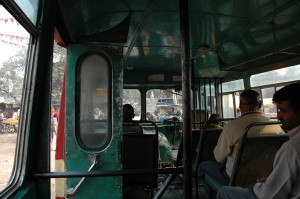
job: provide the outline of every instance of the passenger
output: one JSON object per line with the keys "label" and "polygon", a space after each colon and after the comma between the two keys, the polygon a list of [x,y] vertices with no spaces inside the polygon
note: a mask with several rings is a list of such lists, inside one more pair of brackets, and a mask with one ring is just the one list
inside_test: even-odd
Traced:
{"label": "passenger", "polygon": [[[123,132],[126,133],[142,133],[142,129],[140,125],[136,123],[133,123],[133,119],[135,116],[134,112],[134,108],[129,104],[124,104],[126,105],[123,105]],[[125,123],[131,123],[133,124],[124,124]]]}
{"label": "passenger", "polygon": [[220,120],[221,118],[219,114],[212,114],[209,118],[207,124],[206,122],[205,128],[222,128],[221,124],[220,126],[220,121],[216,121],[216,120]]}
{"label": "passenger", "polygon": [[147,111],[146,116],[147,121],[157,122],[157,118],[153,113],[152,115],[149,111],[148,113]]}
{"label": "passenger", "polygon": [[[214,177],[224,184],[229,184],[230,177],[232,172],[233,166],[237,152],[239,139],[243,134],[246,127],[250,124],[256,122],[265,122],[270,121],[270,119],[262,115],[259,110],[261,106],[261,101],[257,92],[253,90],[246,90],[241,93],[240,98],[240,103],[239,107],[241,112],[241,117],[234,120],[225,125],[214,150],[214,154],[216,161],[204,161],[199,165],[198,176],[203,177],[205,173],[206,173]],[[251,128],[248,134],[250,136],[256,136],[264,134],[281,134],[285,132],[277,125],[269,125],[267,126],[259,126]]]}
{"label": "passenger", "polygon": [[299,172],[300,164],[300,91],[300,83],[294,83],[282,88],[274,94],[273,101],[276,105],[278,109],[277,117],[282,123],[283,128],[289,132],[287,133],[291,139],[283,144],[281,148],[276,153],[273,166],[273,170],[267,178],[259,180],[254,186],[252,190],[235,187],[228,187],[226,186],[220,189],[216,198],[223,199],[234,199],[247,198],[251,199],[258,198],[263,199],[300,198],[300,170]]}
{"label": "passenger", "polygon": [[132,122],[132,121],[135,116],[134,112],[134,108],[129,104],[125,104],[124,106],[123,104],[123,122],[130,122],[128,123]]}
{"label": "passenger", "polygon": [[51,138],[51,148],[54,152],[56,149],[56,140],[57,136],[58,120],[58,114],[52,106],[51,113],[51,136],[50,134]]}
{"label": "passenger", "polygon": [[[220,121],[216,121],[216,120],[220,120],[221,118],[219,114],[211,114],[211,115],[208,120],[205,124],[204,128],[202,127],[204,129],[218,128],[222,128],[221,124],[220,126]],[[198,153],[199,146],[200,142],[199,141],[196,147],[195,152]]]}

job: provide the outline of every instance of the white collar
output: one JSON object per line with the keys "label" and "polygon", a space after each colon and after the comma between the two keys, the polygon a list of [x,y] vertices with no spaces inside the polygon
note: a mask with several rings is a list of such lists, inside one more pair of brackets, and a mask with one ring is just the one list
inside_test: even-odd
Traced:
{"label": "white collar", "polygon": [[298,126],[288,131],[287,133],[290,138],[292,138],[296,136],[300,135],[300,125],[298,125]]}

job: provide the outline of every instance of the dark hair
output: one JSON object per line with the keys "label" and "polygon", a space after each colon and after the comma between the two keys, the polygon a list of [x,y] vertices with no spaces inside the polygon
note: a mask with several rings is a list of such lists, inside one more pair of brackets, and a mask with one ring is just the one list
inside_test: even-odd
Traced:
{"label": "dark hair", "polygon": [[240,101],[245,104],[254,105],[258,105],[260,109],[261,105],[261,100],[258,92],[255,91],[250,89],[246,89],[248,90],[244,90],[240,95]]}
{"label": "dark hair", "polygon": [[215,124],[219,124],[220,122],[216,120],[222,119],[221,118],[219,114],[211,114],[211,115],[208,120],[211,121],[208,123]]}
{"label": "dark hair", "polygon": [[127,121],[127,122],[132,120],[133,119],[135,115],[134,114],[134,109],[130,104],[126,104],[124,105],[123,106],[123,121]]}
{"label": "dark hair", "polygon": [[216,120],[221,119],[220,115],[218,114],[211,114],[211,117],[210,115],[209,120]]}
{"label": "dark hair", "polygon": [[293,107],[296,112],[299,111],[300,107],[300,83],[292,83],[282,88],[276,92],[275,93],[273,96],[273,102],[277,103],[281,103],[283,101],[289,101],[289,104]]}

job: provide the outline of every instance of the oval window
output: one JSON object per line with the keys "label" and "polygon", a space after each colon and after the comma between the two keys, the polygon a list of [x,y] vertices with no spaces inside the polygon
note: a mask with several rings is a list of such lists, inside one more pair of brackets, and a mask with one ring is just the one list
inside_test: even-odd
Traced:
{"label": "oval window", "polygon": [[105,148],[110,141],[111,137],[110,105],[111,99],[110,69],[111,69],[109,62],[105,58],[98,54],[90,54],[83,57],[79,63],[77,69],[76,84],[77,82],[76,92],[76,113],[77,120],[76,138],[79,145],[82,149],[88,152],[99,152]]}

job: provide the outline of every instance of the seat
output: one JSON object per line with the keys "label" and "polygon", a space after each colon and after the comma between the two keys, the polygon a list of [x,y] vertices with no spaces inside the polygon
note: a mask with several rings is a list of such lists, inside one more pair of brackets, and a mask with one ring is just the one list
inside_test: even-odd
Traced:
{"label": "seat", "polygon": [[123,123],[123,133],[128,134],[136,133],[139,134],[143,134],[143,128],[137,123]]}
{"label": "seat", "polygon": [[[123,157],[122,161],[124,170],[137,170],[146,172],[150,172],[154,169],[158,169],[158,141],[157,134],[123,134]],[[153,190],[157,185],[157,174],[141,174],[137,175],[123,176],[123,186],[124,190],[129,187],[136,187],[134,188],[141,187],[150,190],[150,195],[153,196]],[[134,198],[132,195],[127,198]]]}
{"label": "seat", "polygon": [[224,128],[204,128],[200,133],[198,145],[196,150],[194,151],[197,151],[196,155],[196,159],[194,164],[193,173],[196,191],[196,195],[198,195],[198,170],[199,164],[203,161],[214,161],[215,159],[213,152],[214,149],[218,141],[220,135],[223,129]]}
{"label": "seat", "polygon": [[[178,173],[171,173],[165,181],[158,190],[153,198],[154,199],[160,199],[163,195],[170,185],[178,175]],[[182,159],[183,161],[183,145],[182,140],[183,136],[181,136],[181,140],[180,141],[175,164],[175,167],[178,169],[183,166]]]}
{"label": "seat", "polygon": [[224,128],[206,128],[201,132],[199,142],[197,155],[196,160],[196,166],[197,166],[203,161],[211,160],[215,160],[215,158],[213,152],[214,149],[218,141],[220,135],[223,129]]}
{"label": "seat", "polygon": [[[248,188],[252,188],[258,179],[264,178],[268,176],[272,171],[274,158],[276,153],[283,143],[290,139],[286,134],[280,135],[268,135],[262,136],[248,137],[247,134],[250,128],[254,126],[263,125],[268,125],[279,124],[276,122],[260,122],[258,123],[254,123],[248,126],[245,131],[244,135],[240,138],[237,155],[234,164],[232,175],[228,186],[238,186]],[[206,174],[205,176],[205,180],[210,189],[210,192],[215,193],[223,186],[227,186],[221,183],[213,177]]]}

